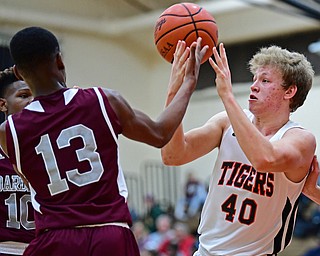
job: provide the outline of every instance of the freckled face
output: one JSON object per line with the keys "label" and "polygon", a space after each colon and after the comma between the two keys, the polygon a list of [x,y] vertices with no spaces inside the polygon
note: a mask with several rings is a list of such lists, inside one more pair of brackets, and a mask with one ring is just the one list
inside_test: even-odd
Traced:
{"label": "freckled face", "polygon": [[265,66],[257,69],[257,70],[253,78],[253,83],[251,86],[251,92],[249,100],[249,110],[253,113],[260,113],[269,112],[276,113],[281,107],[284,103],[284,98],[285,90],[281,85],[283,81],[281,73],[274,68],[269,66]]}

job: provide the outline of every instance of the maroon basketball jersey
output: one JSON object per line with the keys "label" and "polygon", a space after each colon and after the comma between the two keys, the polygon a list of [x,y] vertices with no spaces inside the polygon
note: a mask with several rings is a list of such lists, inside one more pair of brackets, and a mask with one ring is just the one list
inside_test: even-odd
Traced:
{"label": "maroon basketball jersey", "polygon": [[119,166],[118,149],[118,136],[122,131],[120,124],[105,95],[101,88],[79,89],[69,89],[65,88],[46,96],[38,97],[21,112],[9,117],[7,125],[7,142],[9,159],[17,166],[17,170],[25,176],[30,184],[32,202],[35,209],[35,217],[37,233],[48,229],[52,229],[117,222],[125,222],[131,225],[131,219],[126,200],[127,190],[122,171]]}
{"label": "maroon basketball jersey", "polygon": [[12,165],[9,160],[0,149],[0,242],[9,241],[28,243],[33,239],[35,235],[34,214],[31,202],[30,194],[28,189],[25,185],[20,177],[15,172]]}

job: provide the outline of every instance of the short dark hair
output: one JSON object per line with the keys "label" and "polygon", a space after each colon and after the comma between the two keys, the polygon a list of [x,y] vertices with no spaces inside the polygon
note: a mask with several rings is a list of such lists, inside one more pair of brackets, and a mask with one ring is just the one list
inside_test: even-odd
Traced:
{"label": "short dark hair", "polygon": [[0,73],[0,98],[4,98],[7,90],[9,86],[18,80],[13,71],[13,68],[9,68],[2,71]]}
{"label": "short dark hair", "polygon": [[34,68],[38,65],[52,58],[56,53],[60,51],[58,41],[54,34],[47,30],[43,28],[39,27],[27,27],[17,32],[12,38],[10,42],[10,53],[13,60],[16,66],[23,69]]}

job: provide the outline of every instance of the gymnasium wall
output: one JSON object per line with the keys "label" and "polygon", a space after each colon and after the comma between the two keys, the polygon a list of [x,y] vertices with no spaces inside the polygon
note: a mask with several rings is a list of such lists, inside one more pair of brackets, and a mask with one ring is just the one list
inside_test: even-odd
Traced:
{"label": "gymnasium wall", "polygon": [[[162,59],[156,51],[146,54],[135,46],[122,41],[118,41],[86,34],[72,33],[51,29],[60,40],[63,57],[66,64],[67,80],[69,86],[77,85],[82,87],[101,86],[117,90],[127,99],[132,106],[143,111],[155,119],[162,110],[164,105],[171,65]],[[209,88],[197,91],[193,95],[184,120],[185,130],[201,125],[213,115],[224,109],[214,88]],[[142,174],[144,163],[148,161],[161,161],[160,150],[143,144],[131,141],[121,136],[120,140],[120,161],[125,172],[129,174]],[[320,144],[320,118],[316,113],[319,108],[320,80],[318,76],[304,106],[293,114],[293,118],[300,122],[315,133]],[[195,171],[196,176],[204,180],[208,178],[215,160],[216,150],[206,156],[191,163],[177,168],[182,172],[181,181],[184,180],[184,174],[191,169]],[[247,99],[249,91],[249,84],[235,84],[234,89],[236,96],[243,107],[247,107]],[[21,27],[12,27],[6,30],[7,36],[14,33]],[[213,83],[214,77],[206,77]]]}

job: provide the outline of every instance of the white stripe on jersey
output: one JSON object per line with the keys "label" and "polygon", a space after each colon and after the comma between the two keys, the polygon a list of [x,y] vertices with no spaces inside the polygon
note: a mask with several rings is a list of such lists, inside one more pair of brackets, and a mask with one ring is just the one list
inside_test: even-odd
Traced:
{"label": "white stripe on jersey", "polygon": [[21,169],[20,155],[19,144],[15,128],[11,114],[9,117],[8,115],[8,121],[12,136],[13,140],[15,153],[16,159],[16,166],[19,173],[23,175]]}
{"label": "white stripe on jersey", "polygon": [[105,119],[108,126],[117,145],[118,145],[118,141],[112,126],[110,120],[106,111],[106,107],[105,107],[103,99],[101,94],[98,88],[97,87],[93,87],[94,90],[97,95],[99,101],[100,107],[102,111],[104,118]]}
{"label": "white stripe on jersey", "polygon": [[70,90],[66,90],[63,95],[64,95],[65,105],[69,105],[68,104],[73,98],[78,91],[78,89],[68,89]]}
{"label": "white stripe on jersey", "polygon": [[[15,128],[11,114],[8,118],[9,125],[13,140],[14,144],[15,155],[16,159],[16,168],[19,173],[24,177],[25,177],[23,173],[22,172],[21,168],[20,155],[19,144]],[[35,195],[36,193],[32,187],[30,183],[28,184],[29,186],[30,191],[32,206],[33,204],[34,209],[41,213],[40,209],[40,205],[35,199]]]}
{"label": "white stripe on jersey", "polygon": [[28,245],[27,243],[18,242],[10,241],[3,241],[5,242],[0,242],[0,253],[16,255],[23,255],[23,253],[25,249]]}
{"label": "white stripe on jersey", "polygon": [[31,102],[30,104],[25,107],[25,109],[27,109],[31,111],[38,112],[45,112],[39,101],[36,100],[36,101]]}
{"label": "white stripe on jersey", "polygon": [[117,182],[119,191],[119,194],[124,197],[126,202],[127,202],[128,195],[128,191],[126,183],[122,169],[120,163],[120,158],[118,140],[116,136],[113,128],[107,113],[106,110],[105,104],[104,103],[103,98],[98,88],[97,87],[93,87],[94,90],[97,95],[101,110],[103,114],[105,120],[116,143],[118,146],[118,164],[119,170],[117,178]]}
{"label": "white stripe on jersey", "polygon": [[40,209],[40,204],[36,201],[35,197],[37,193],[36,192],[33,188],[29,182],[29,187],[30,191],[31,201],[34,209],[40,213],[42,214],[41,210]]}

